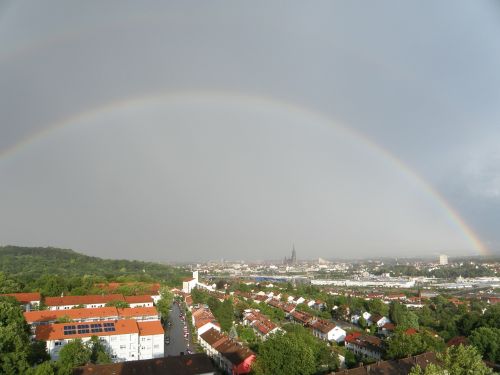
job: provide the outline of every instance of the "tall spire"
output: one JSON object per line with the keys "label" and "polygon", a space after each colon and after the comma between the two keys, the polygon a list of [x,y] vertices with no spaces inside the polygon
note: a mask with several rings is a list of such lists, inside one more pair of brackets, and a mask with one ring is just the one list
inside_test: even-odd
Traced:
{"label": "tall spire", "polygon": [[293,242],[292,247],[292,251],[291,262],[292,264],[296,263],[296,252],[295,247]]}

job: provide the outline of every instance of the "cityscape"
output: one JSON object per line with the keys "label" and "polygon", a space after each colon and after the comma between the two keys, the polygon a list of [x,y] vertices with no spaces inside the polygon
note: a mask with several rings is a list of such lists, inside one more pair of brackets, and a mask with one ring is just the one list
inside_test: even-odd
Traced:
{"label": "cityscape", "polygon": [[229,1],[132,1],[2,0],[0,12],[0,375],[492,375],[500,372],[500,98],[500,5],[493,0],[444,0],[437,2],[379,0],[371,2]]}

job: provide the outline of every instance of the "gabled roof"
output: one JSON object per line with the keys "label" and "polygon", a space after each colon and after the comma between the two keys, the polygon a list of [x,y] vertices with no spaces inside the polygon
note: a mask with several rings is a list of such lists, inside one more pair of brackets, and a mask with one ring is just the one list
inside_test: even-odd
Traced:
{"label": "gabled roof", "polygon": [[164,334],[164,330],[162,326],[160,321],[156,320],[157,321],[138,321],[137,324],[139,331],[140,336],[159,335],[160,335]]}
{"label": "gabled roof", "polygon": [[248,357],[255,356],[254,352],[238,343],[234,342],[233,340],[229,339],[229,340],[216,347],[216,350],[220,352],[222,356],[229,360],[232,364],[236,366],[240,364],[245,361]]}
{"label": "gabled roof", "polygon": [[[70,323],[57,323],[37,326],[35,332],[36,340],[42,341],[55,340],[70,339],[88,337],[94,335],[99,336],[103,336],[127,334],[139,333],[139,329],[136,320],[103,320],[105,321]],[[64,329],[65,326],[72,326],[79,327],[83,325],[89,326],[93,324],[104,324],[107,323],[114,323],[115,331],[107,331],[88,333],[65,334]]]}
{"label": "gabled roof", "polygon": [[150,295],[139,295],[137,296],[124,296],[125,302],[129,303],[151,303],[154,301],[153,300]]}
{"label": "gabled roof", "polygon": [[331,331],[336,328],[336,325],[332,322],[328,321],[324,319],[318,319],[318,320],[312,323],[311,326],[312,328],[317,330],[325,334],[329,333]]}
{"label": "gabled roof", "polygon": [[38,303],[41,299],[41,294],[38,292],[35,292],[31,293],[16,293],[0,294],[0,296],[8,296],[13,297],[19,302],[23,304],[27,304],[31,302],[32,301],[38,301]]}
{"label": "gabled roof", "polygon": [[25,312],[23,313],[26,321],[29,323],[39,322],[56,321],[58,318],[67,317],[72,320],[87,319],[92,318],[111,319],[119,316],[119,314],[116,307],[103,307],[101,308],[84,308],[64,310],[45,310]]}
{"label": "gabled roof", "polygon": [[334,374],[359,375],[407,375],[415,365],[419,365],[423,370],[431,363],[439,363],[435,353],[429,352],[419,355],[397,360],[381,361],[368,365],[347,370],[343,370]]}
{"label": "gabled roof", "polygon": [[153,375],[198,375],[215,373],[215,369],[209,357],[203,353],[196,353],[196,354],[177,356],[171,356],[153,359],[132,361],[101,365],[87,365],[73,370],[73,375]]}
{"label": "gabled roof", "polygon": [[[118,308],[117,310],[120,317],[124,318],[133,317],[154,316],[158,316],[159,314],[155,306],[152,307],[145,307],[123,308]],[[93,309],[86,309],[89,310],[95,310]]]}
{"label": "gabled roof", "polygon": [[111,294],[107,295],[94,295],[74,296],[52,297],[45,297],[45,304],[48,306],[56,306],[75,305],[98,304],[105,304],[114,301],[125,301],[125,300],[122,294]]}
{"label": "gabled roof", "polygon": [[214,347],[229,339],[227,336],[212,328],[211,328],[200,336],[200,337],[212,347]]}

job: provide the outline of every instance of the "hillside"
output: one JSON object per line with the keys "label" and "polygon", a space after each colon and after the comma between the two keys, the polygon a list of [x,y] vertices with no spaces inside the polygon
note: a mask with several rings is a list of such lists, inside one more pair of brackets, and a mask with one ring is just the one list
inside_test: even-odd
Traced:
{"label": "hillside", "polygon": [[2,246],[0,250],[0,271],[7,276],[25,284],[44,276],[59,276],[67,279],[73,277],[93,276],[111,281],[119,280],[162,281],[177,285],[187,273],[178,268],[153,262],[106,259],[84,255],[68,249],[32,247]]}

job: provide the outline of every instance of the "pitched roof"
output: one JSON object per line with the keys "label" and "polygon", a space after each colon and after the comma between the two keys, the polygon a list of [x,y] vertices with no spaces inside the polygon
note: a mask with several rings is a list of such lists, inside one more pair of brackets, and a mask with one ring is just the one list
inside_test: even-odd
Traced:
{"label": "pitched roof", "polygon": [[179,356],[171,356],[147,360],[129,361],[125,362],[101,365],[87,365],[73,370],[73,375],[118,375],[116,374],[125,375],[196,375],[207,374],[215,372],[215,368],[210,359],[205,353],[197,353],[195,354]]}
{"label": "pitched roof", "polygon": [[[73,323],[57,323],[46,325],[41,325],[36,327],[35,335],[37,340],[42,341],[79,338],[88,337],[93,335],[100,336],[104,336],[126,334],[139,333],[139,329],[136,320],[116,320],[112,321],[108,320],[103,320],[105,321]],[[114,331],[102,331],[104,332],[65,334],[64,331],[64,327],[69,325],[79,327],[83,325],[103,324],[106,323],[114,323],[115,329]]]}
{"label": "pitched roof", "polygon": [[326,334],[335,328],[337,326],[332,322],[328,321],[324,319],[319,319],[310,325],[314,328],[313,329],[319,330],[321,332]]}
{"label": "pitched roof", "polygon": [[24,313],[25,320],[29,323],[40,322],[53,321],[66,316],[72,320],[95,318],[109,319],[114,317],[118,317],[119,313],[116,307],[104,307],[100,308],[84,308],[64,310],[45,310],[25,312]]}
{"label": "pitched roof", "polygon": [[107,303],[113,301],[125,301],[125,300],[122,294],[111,294],[107,295],[94,295],[74,296],[52,297],[45,297],[45,304],[48,306],[55,306],[74,305],[97,304]]}
{"label": "pitched roof", "polygon": [[238,365],[245,361],[248,357],[255,356],[254,352],[238,343],[230,339],[225,341],[216,347],[215,349],[221,353],[221,355],[231,362],[234,365]]}
{"label": "pitched roof", "polygon": [[34,292],[32,293],[16,293],[0,294],[0,296],[8,296],[13,297],[19,302],[23,304],[26,304],[31,302],[32,301],[40,301],[41,299],[41,294],[38,292]]}
{"label": "pitched roof", "polygon": [[153,300],[150,295],[139,295],[137,296],[124,296],[125,302],[129,303],[151,303],[154,301]]}
{"label": "pitched roof", "polygon": [[164,330],[162,326],[160,321],[156,320],[157,321],[138,321],[137,324],[139,331],[140,336],[158,335],[163,334],[164,334]]}
{"label": "pitched roof", "polygon": [[347,370],[342,370],[329,375],[343,375],[341,374],[350,375],[407,375],[415,365],[419,365],[423,370],[431,363],[439,363],[434,352],[428,352],[423,354],[398,360],[380,361],[372,364]]}
{"label": "pitched roof", "polygon": [[229,339],[227,336],[212,328],[211,328],[200,336],[203,340],[207,342],[211,347],[214,347]]}
{"label": "pitched roof", "polygon": [[[151,307],[148,307],[118,308],[118,313],[120,317],[125,318],[132,317],[153,316],[158,316],[159,314],[155,306]],[[89,310],[94,310],[92,309],[86,309]]]}

